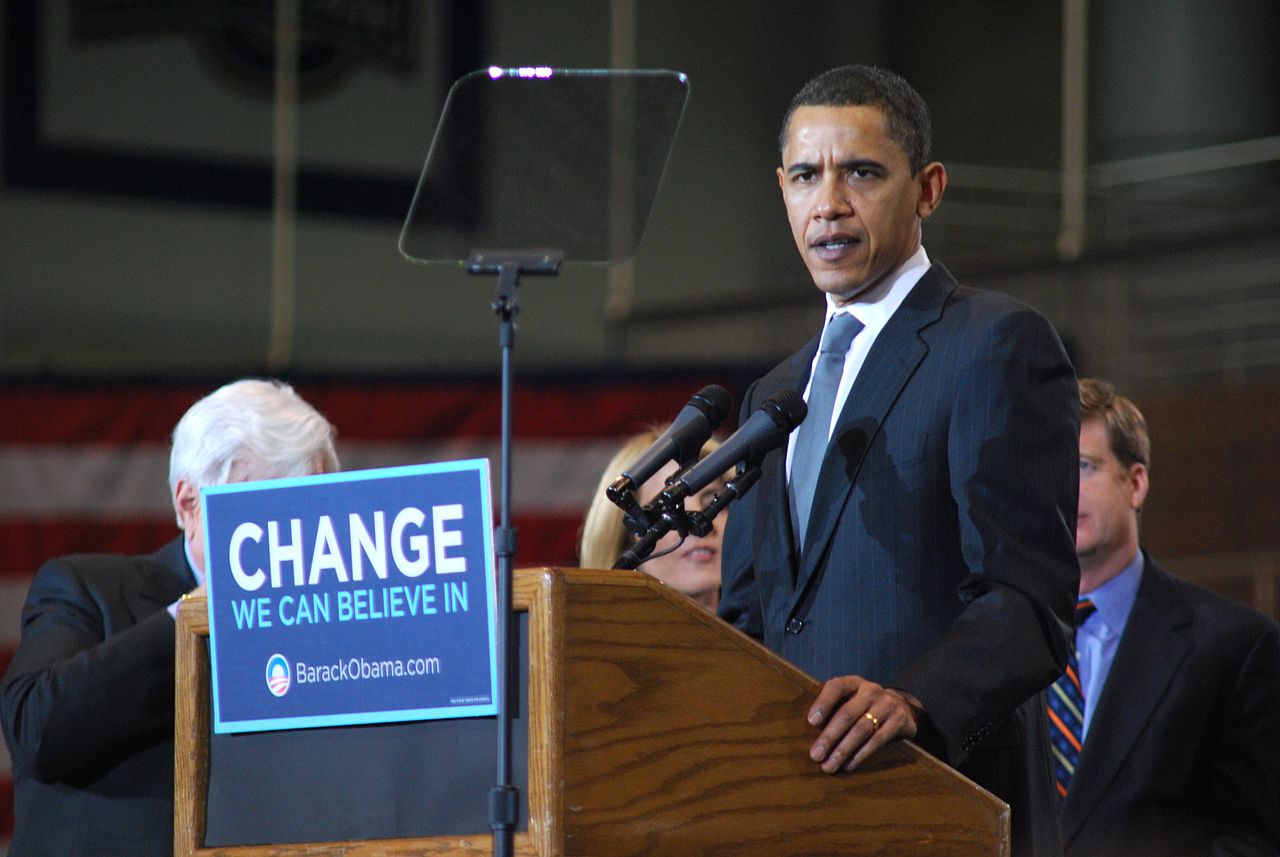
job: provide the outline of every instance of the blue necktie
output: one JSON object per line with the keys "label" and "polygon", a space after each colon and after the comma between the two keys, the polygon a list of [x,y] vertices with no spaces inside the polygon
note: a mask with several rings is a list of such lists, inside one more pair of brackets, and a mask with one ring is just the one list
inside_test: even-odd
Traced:
{"label": "blue necktie", "polygon": [[[1073,637],[1066,670],[1050,687],[1046,695],[1050,729],[1051,748],[1057,790],[1060,797],[1065,798],[1079,758],[1083,737],[1083,719],[1085,703],[1078,673],[1078,657]],[[1096,606],[1087,597],[1077,601],[1075,623],[1077,628],[1096,610]]]}
{"label": "blue necktie", "polygon": [[834,403],[844,367],[845,358],[852,340],[863,328],[863,324],[851,315],[844,312],[833,317],[823,334],[809,392],[807,417],[797,430],[791,465],[790,491],[792,519],[798,545],[803,546],[817,483],[829,439]]}

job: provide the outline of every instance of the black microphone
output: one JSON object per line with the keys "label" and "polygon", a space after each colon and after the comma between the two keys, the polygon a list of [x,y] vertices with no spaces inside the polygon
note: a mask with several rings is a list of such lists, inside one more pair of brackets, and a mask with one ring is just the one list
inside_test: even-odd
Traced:
{"label": "black microphone", "polygon": [[708,385],[697,392],[677,415],[668,428],[654,442],[606,491],[610,500],[619,504],[626,492],[635,491],[672,459],[681,465],[694,459],[715,430],[733,408],[732,395],[719,385]]}
{"label": "black microphone", "polygon": [[697,493],[735,465],[743,463],[749,468],[758,464],[768,452],[783,443],[790,432],[803,421],[807,413],[807,406],[802,396],[794,390],[787,389],[771,395],[746,422],[716,450],[674,478],[658,499],[668,509],[682,507],[684,498]]}

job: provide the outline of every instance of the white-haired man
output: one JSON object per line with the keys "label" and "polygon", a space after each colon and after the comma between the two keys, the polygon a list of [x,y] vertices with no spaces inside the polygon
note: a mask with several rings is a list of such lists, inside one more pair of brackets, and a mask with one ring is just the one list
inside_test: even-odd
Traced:
{"label": "white-haired man", "polygon": [[95,855],[170,855],[173,849],[174,620],[178,601],[185,593],[203,593],[205,564],[199,490],[202,486],[336,471],[338,465],[331,424],[288,385],[275,381],[248,379],[230,383],[192,405],[174,429],[170,467],[170,491],[182,536],[148,557],[86,553],[47,561],[35,576],[22,611],[21,641],[0,688],[4,733],[13,760],[15,819],[12,855]]}

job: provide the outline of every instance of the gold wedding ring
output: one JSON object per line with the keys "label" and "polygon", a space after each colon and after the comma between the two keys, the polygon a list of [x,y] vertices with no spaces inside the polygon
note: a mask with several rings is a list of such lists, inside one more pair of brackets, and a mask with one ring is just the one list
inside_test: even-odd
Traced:
{"label": "gold wedding ring", "polygon": [[874,734],[880,727],[880,722],[869,710],[862,715],[871,722]]}

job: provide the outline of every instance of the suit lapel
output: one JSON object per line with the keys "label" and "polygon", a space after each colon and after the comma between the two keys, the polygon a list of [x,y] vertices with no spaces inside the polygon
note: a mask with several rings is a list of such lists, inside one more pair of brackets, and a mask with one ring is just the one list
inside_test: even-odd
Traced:
{"label": "suit lapel", "polygon": [[1182,629],[1191,623],[1191,613],[1163,579],[1164,572],[1147,558],[1143,578],[1090,726],[1063,810],[1063,834],[1066,842],[1071,842],[1102,798],[1149,722],[1169,683],[1194,645]]}
{"label": "suit lapel", "polygon": [[957,284],[941,265],[934,265],[920,280],[880,333],[860,370],[835,426],[826,452],[816,488],[806,542],[800,558],[799,576],[790,609],[794,609],[811,581],[831,539],[868,450],[903,388],[927,353],[928,347],[918,333],[940,318],[947,299]]}

